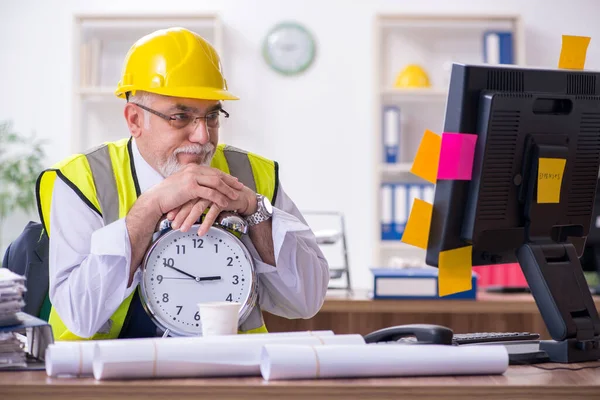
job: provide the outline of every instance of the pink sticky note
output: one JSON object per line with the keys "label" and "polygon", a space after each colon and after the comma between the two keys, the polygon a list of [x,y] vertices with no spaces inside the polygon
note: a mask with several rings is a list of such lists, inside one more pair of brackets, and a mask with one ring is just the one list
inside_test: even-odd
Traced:
{"label": "pink sticky note", "polygon": [[471,180],[477,135],[472,134],[450,133],[444,132],[442,136],[441,150],[438,171],[438,179],[443,180]]}

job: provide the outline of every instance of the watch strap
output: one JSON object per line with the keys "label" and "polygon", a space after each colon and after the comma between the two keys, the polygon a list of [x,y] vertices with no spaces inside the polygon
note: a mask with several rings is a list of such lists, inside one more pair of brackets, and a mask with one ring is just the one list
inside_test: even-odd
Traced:
{"label": "watch strap", "polygon": [[246,217],[247,222],[249,227],[259,224],[271,218],[272,214],[267,211],[264,204],[264,199],[265,199],[263,195],[257,194],[257,211],[254,213]]}

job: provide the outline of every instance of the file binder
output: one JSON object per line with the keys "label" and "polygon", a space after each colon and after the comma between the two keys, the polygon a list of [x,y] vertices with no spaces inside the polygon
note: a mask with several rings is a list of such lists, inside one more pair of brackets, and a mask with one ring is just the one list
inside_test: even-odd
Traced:
{"label": "file binder", "polygon": [[383,137],[384,157],[385,163],[396,163],[399,161],[400,137],[400,111],[399,107],[393,106],[385,106],[383,112],[383,121],[382,125],[383,131]]}
{"label": "file binder", "polygon": [[381,210],[381,240],[401,240],[415,199],[418,198],[427,202],[433,205],[435,186],[430,184],[419,184],[396,182],[398,183],[383,183],[381,186],[381,194],[380,198]]}
{"label": "file binder", "polygon": [[401,240],[408,218],[410,209],[407,206],[407,192],[405,184],[396,184],[394,188],[394,240]]}
{"label": "file binder", "polygon": [[477,275],[472,272],[472,289],[467,291],[461,292],[446,296],[440,297],[438,291],[438,268],[426,266],[421,267],[403,268],[370,268],[374,281],[373,285],[374,289],[373,294],[373,299],[449,299],[476,300],[477,294]]}
{"label": "file binder", "polygon": [[382,184],[381,189],[381,238],[383,240],[394,240],[393,219],[393,186],[390,184]]}
{"label": "file binder", "polygon": [[513,36],[512,32],[498,31],[486,31],[483,36],[483,47],[484,63],[491,64],[514,64],[513,43]]}
{"label": "file binder", "polygon": [[422,200],[423,200],[431,204],[433,204],[434,200],[434,195],[435,189],[434,185],[425,185],[423,189],[423,196]]}
{"label": "file binder", "polygon": [[414,201],[415,198],[419,198],[419,199],[423,200],[423,185],[421,185],[411,184],[410,186],[409,184],[407,211],[408,215],[410,215],[410,211],[412,208]]}

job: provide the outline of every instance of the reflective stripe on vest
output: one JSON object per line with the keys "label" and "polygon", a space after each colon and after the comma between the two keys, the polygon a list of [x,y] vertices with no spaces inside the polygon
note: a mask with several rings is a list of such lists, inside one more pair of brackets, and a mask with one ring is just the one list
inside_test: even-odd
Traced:
{"label": "reflective stripe on vest", "polygon": [[[131,152],[131,138],[102,145],[86,153],[73,156],[59,163],[52,169],[43,172],[38,179],[37,185],[38,209],[43,224],[50,237],[51,231],[49,216],[55,179],[58,177],[71,187],[88,206],[100,215],[106,225],[126,216],[128,212],[140,193]],[[243,183],[254,191],[268,197],[274,204],[278,185],[278,166],[275,162],[230,146],[218,145],[211,166],[237,177]],[[132,293],[120,306],[103,327],[89,339],[108,339],[117,338],[122,328],[134,293]],[[242,333],[253,333],[266,332],[260,308],[256,305],[245,322],[239,327]],[[78,340],[83,339],[69,331],[62,322],[55,309],[51,309],[50,320],[56,340]]]}

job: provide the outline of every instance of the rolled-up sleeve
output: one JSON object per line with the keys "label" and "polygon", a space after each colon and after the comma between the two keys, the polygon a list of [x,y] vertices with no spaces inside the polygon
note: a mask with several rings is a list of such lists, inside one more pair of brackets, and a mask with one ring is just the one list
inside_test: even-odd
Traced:
{"label": "rolled-up sleeve", "polygon": [[272,223],[272,235],[276,267],[263,262],[248,236],[242,239],[252,254],[259,279],[259,304],[262,309],[273,314],[288,318],[311,318],[319,311],[324,301],[329,281],[329,267],[327,261],[318,245],[314,234],[293,202],[279,185],[273,212]]}

